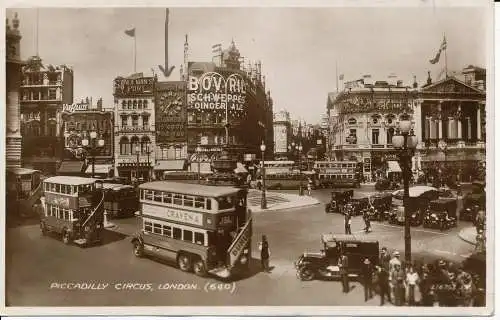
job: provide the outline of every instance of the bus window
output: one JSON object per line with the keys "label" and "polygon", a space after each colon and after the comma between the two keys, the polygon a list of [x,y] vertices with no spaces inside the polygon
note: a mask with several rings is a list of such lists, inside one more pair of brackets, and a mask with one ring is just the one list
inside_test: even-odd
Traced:
{"label": "bus window", "polygon": [[183,230],[183,240],[189,242],[193,243],[193,232],[189,230]]}
{"label": "bus window", "polygon": [[183,199],[182,195],[178,194],[174,194],[173,199],[173,204],[180,205],[182,206],[183,205],[182,201]]}
{"label": "bus window", "polygon": [[190,196],[186,196],[185,194],[184,199],[184,206],[193,207],[194,203],[193,204],[194,200],[194,197]]}
{"label": "bus window", "polygon": [[170,193],[163,193],[163,201],[164,203],[168,203],[171,204],[172,202],[172,194]]}
{"label": "bus window", "polygon": [[162,195],[163,193],[156,191],[154,194],[154,201],[158,202],[162,202]]}
{"label": "bus window", "polygon": [[211,203],[212,205],[212,199],[206,199],[206,209],[208,210],[212,210],[211,207],[212,207]]}
{"label": "bus window", "polygon": [[174,239],[181,240],[182,236],[182,230],[179,228],[175,228],[174,226],[173,231],[173,237]]}
{"label": "bus window", "polygon": [[145,200],[149,200],[152,201],[153,199],[154,191],[150,190],[145,190],[145,192],[144,196]]}
{"label": "bus window", "polygon": [[172,237],[172,227],[167,225],[163,225],[163,235],[168,237]]}
{"label": "bus window", "polygon": [[233,197],[229,196],[225,197],[220,197],[217,199],[218,203],[218,209],[221,210],[228,209],[232,209],[234,206],[234,201]]}
{"label": "bus window", "polygon": [[146,221],[144,223],[144,230],[148,232],[152,232],[152,222]]}
{"label": "bus window", "polygon": [[195,240],[194,240],[196,244],[200,245],[204,245],[205,244],[204,241],[204,235],[203,233],[195,232],[194,237]]}
{"label": "bus window", "polygon": [[153,233],[162,235],[162,225],[160,224],[154,223],[153,226]]}
{"label": "bus window", "polygon": [[201,197],[196,197],[194,200],[194,206],[195,208],[199,208],[204,209],[205,205],[205,198]]}

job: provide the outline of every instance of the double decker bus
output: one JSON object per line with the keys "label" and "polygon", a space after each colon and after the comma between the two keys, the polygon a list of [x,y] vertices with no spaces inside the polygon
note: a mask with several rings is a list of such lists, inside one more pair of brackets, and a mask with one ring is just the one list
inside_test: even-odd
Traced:
{"label": "double decker bus", "polygon": [[[294,161],[269,161],[265,160],[264,162],[264,166],[266,174],[273,174],[288,173],[293,171],[295,163]],[[260,163],[262,168],[262,160]]]}
{"label": "double decker bus", "polygon": [[40,171],[26,168],[9,168],[6,172],[6,202],[7,212],[11,212],[12,214],[17,213],[21,215],[28,215],[34,211],[35,205],[40,202],[40,198],[42,194],[42,180]]}
{"label": "double decker bus", "polygon": [[361,181],[359,171],[359,164],[355,161],[314,161],[314,170],[317,176],[316,182],[317,186],[321,188],[344,187],[359,187]]}
{"label": "double decker bus", "polygon": [[40,226],[43,236],[50,232],[54,232],[61,235],[62,241],[66,244],[73,242],[82,246],[101,241],[101,233],[103,228],[104,216],[104,193],[96,186],[96,179],[82,177],[68,176],[55,176],[43,180],[43,190],[44,194],[41,200],[44,209],[40,219]]}
{"label": "double decker bus", "polygon": [[140,257],[144,255],[154,256],[163,260],[175,262],[182,271],[195,273],[200,276],[212,274],[222,278],[228,278],[248,270],[251,256],[251,246],[252,226],[250,214],[247,210],[247,190],[228,186],[218,186],[200,185],[195,187],[191,184],[165,181],[155,181],[146,183],[140,185],[140,209],[139,214],[140,230],[132,240],[135,256]]}
{"label": "double decker bus", "polygon": [[[138,209],[139,203],[138,195],[134,187],[130,185],[119,184],[115,183],[108,183],[104,182],[102,185],[102,189],[104,192],[104,209],[109,216],[114,217],[121,217],[130,216],[134,214]],[[98,188],[101,185],[97,184]]]}

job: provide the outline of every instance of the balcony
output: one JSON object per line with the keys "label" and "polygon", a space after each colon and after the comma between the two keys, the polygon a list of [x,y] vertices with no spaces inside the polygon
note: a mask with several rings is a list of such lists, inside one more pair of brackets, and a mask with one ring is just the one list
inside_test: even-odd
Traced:
{"label": "balcony", "polygon": [[117,131],[118,133],[133,132],[148,132],[151,130],[150,126],[121,126],[123,127],[119,127]]}
{"label": "balcony", "polygon": [[62,81],[50,81],[45,83],[37,82],[29,82],[23,81],[21,88],[36,88],[49,87],[53,87],[62,86]]}

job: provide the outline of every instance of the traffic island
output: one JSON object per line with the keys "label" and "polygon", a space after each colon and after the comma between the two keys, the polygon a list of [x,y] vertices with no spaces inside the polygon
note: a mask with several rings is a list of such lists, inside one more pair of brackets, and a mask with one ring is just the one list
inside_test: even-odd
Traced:
{"label": "traffic island", "polygon": [[303,207],[316,205],[320,203],[320,201],[313,197],[309,196],[301,196],[293,194],[286,193],[272,192],[266,191],[267,209],[261,209],[261,201],[262,193],[259,191],[251,191],[248,195],[247,200],[248,206],[250,210],[254,213],[258,212],[279,211],[277,210],[291,209]]}
{"label": "traffic island", "polygon": [[460,231],[458,235],[462,240],[470,244],[475,245],[476,245],[476,238],[477,234],[476,229],[475,227],[467,227],[460,230]]}

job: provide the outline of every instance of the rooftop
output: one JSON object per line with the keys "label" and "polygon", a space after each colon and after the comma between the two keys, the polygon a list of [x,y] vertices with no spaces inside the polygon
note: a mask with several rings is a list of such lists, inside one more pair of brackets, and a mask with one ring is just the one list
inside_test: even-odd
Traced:
{"label": "rooftop", "polygon": [[57,183],[67,185],[76,185],[89,184],[93,183],[97,180],[96,179],[83,177],[69,176],[54,176],[48,178],[44,180],[44,182],[53,183]]}

